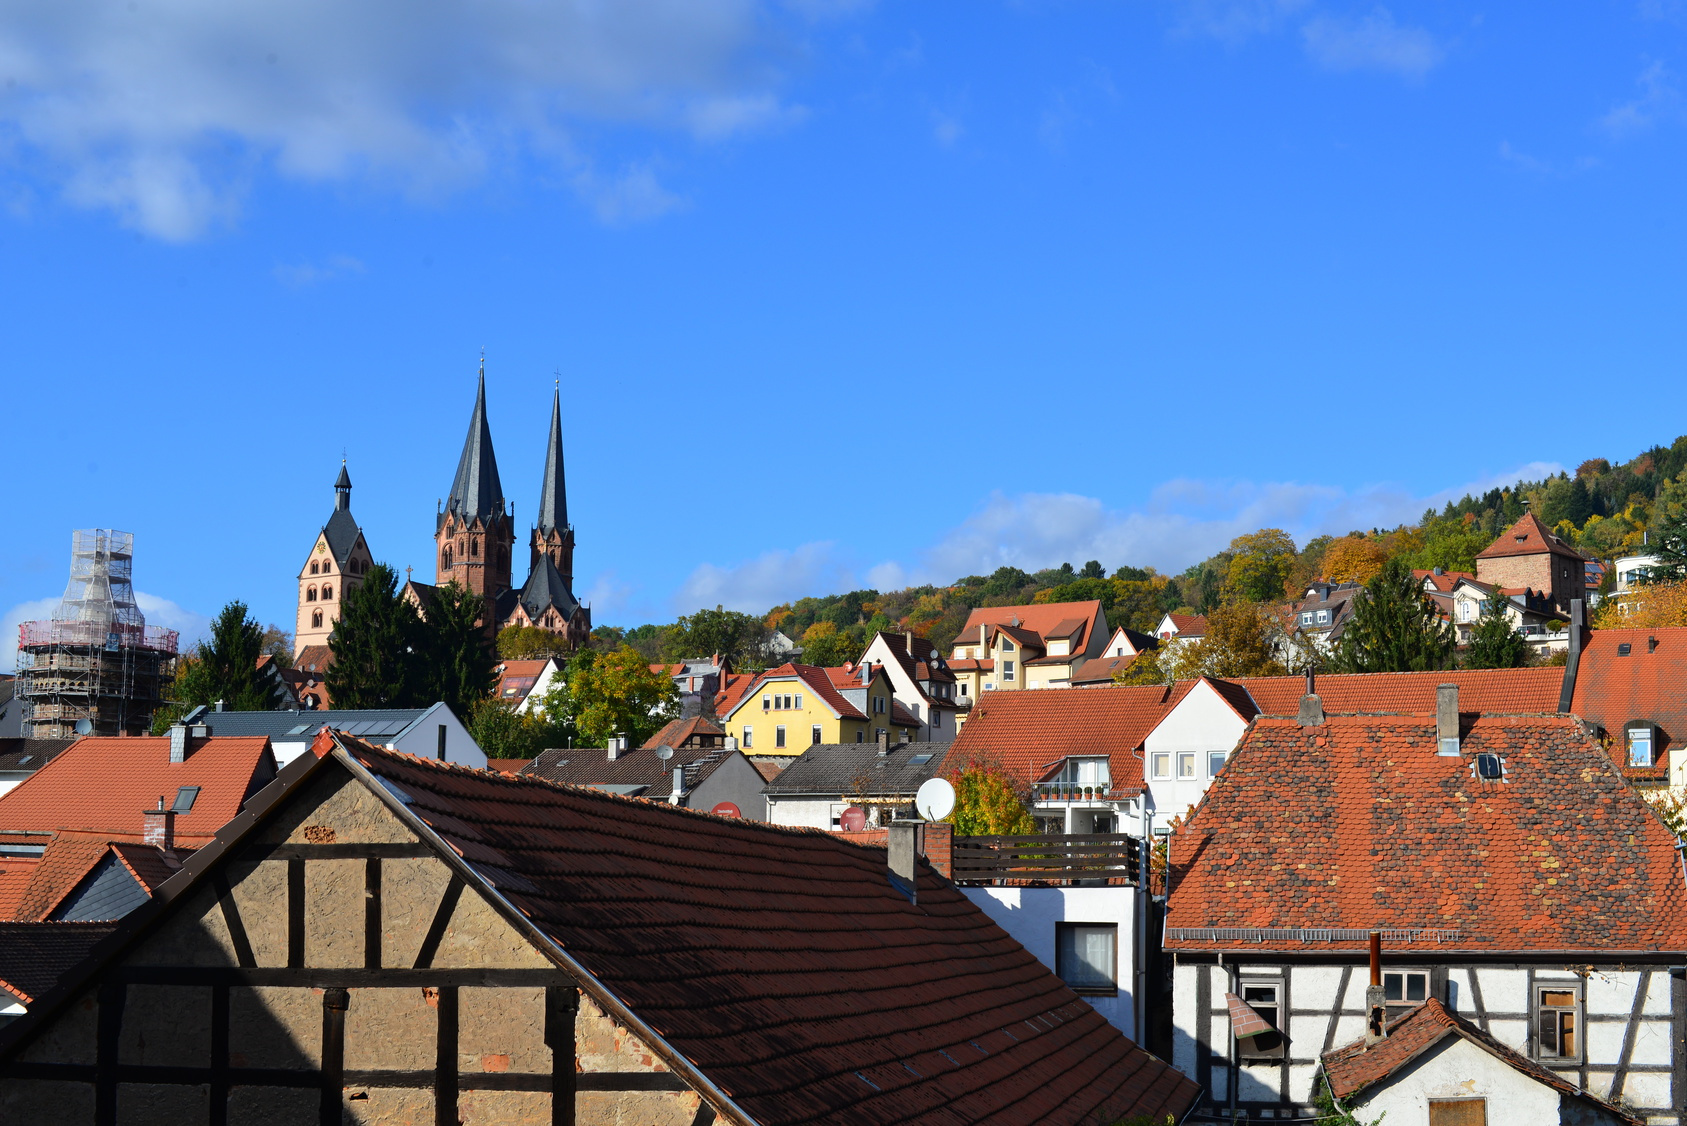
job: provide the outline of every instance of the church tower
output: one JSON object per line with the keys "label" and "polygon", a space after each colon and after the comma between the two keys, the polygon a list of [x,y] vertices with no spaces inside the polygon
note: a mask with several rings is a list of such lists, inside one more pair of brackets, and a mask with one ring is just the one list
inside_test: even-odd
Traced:
{"label": "church tower", "polygon": [[[490,611],[500,605],[500,596],[512,589],[513,520],[502,493],[487,417],[485,399],[484,362],[482,358],[476,399],[466,439],[448,499],[436,520],[436,576],[438,586],[454,581],[483,597]],[[489,623],[498,617],[495,611],[489,615]]]}
{"label": "church tower", "polygon": [[298,578],[299,582],[294,652],[296,661],[309,646],[327,646],[344,596],[360,584],[373,559],[363,534],[350,512],[351,479],[344,462],[334,486],[334,507],[329,519],[319,532]]}
{"label": "church tower", "polygon": [[573,571],[574,532],[568,520],[560,415],[560,387],[554,393],[549,437],[538,511],[538,522],[531,534],[530,571],[538,568],[541,556],[547,556],[571,591]]}

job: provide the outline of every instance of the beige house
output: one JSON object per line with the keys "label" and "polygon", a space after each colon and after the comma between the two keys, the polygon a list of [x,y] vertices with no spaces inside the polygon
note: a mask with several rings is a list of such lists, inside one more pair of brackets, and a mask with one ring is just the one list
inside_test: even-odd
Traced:
{"label": "beige house", "polygon": [[296,659],[308,646],[327,646],[345,593],[360,584],[373,559],[362,532],[350,512],[351,483],[344,462],[335,487],[335,505],[328,521],[321,529],[298,576],[298,595],[294,654]]}
{"label": "beige house", "polygon": [[1111,635],[1099,601],[1035,604],[1025,606],[976,608],[952,645],[950,668],[957,680],[957,698],[973,702],[985,691],[1067,687],[1086,660],[1101,656]]}

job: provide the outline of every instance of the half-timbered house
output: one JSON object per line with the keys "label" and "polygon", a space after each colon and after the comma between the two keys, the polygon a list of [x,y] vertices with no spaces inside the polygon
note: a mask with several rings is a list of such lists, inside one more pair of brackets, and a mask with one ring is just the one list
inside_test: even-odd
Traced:
{"label": "half-timbered house", "polygon": [[1132,1044],[922,860],[870,849],[815,831],[789,830],[391,752],[326,731],[168,880],[0,1032],[0,1121],[76,1124],[481,1123],[673,1124],[1083,1123],[1137,1113],[1182,1116],[1197,1096],[1191,1080]]}
{"label": "half-timbered house", "polygon": [[1359,1036],[1366,1026],[1367,936],[1381,931],[1384,1008],[1397,1016],[1431,999],[1580,1090],[1618,1103],[1654,1123],[1680,1123],[1687,1086],[1682,1044],[1687,1028],[1687,894],[1675,838],[1632,788],[1582,720],[1563,715],[1460,715],[1450,686],[1434,716],[1324,716],[1317,697],[1308,697],[1298,719],[1258,717],[1192,817],[1170,840],[1171,880],[1164,944],[1173,957],[1173,1062],[1203,1085],[1213,1110],[1246,1109],[1254,1119],[1297,1115],[1311,1109],[1320,1055]]}

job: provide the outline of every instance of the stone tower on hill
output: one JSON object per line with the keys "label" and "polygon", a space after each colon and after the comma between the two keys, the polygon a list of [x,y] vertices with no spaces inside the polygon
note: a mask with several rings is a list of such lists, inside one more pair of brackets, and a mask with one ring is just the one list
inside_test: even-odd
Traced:
{"label": "stone tower on hill", "polygon": [[336,482],[334,508],[315,540],[298,576],[298,592],[294,650],[295,660],[308,646],[328,644],[345,595],[359,584],[373,559],[362,531],[350,511],[351,480],[344,461]]}

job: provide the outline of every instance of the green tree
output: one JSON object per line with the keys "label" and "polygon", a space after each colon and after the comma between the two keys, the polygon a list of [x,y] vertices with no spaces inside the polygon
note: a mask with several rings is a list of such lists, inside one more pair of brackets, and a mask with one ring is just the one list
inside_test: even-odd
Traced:
{"label": "green tree", "polygon": [[570,746],[577,733],[568,714],[565,689],[557,689],[545,697],[538,706],[525,712],[517,712],[512,702],[486,697],[478,702],[468,726],[476,742],[490,758],[521,759],[532,760],[546,749]]}
{"label": "green tree", "polygon": [[956,836],[1027,835],[1037,832],[1036,822],[1027,805],[1028,793],[1003,769],[995,763],[974,759],[950,776],[956,795],[955,808],[945,820],[953,825]]}
{"label": "green tree", "polygon": [[543,704],[544,713],[559,722],[571,723],[582,745],[605,746],[610,734],[626,734],[632,746],[638,746],[678,715],[678,691],[672,679],[660,671],[653,671],[642,655],[628,646],[609,654],[587,649],[575,654],[568,663],[563,690],[549,694]]}
{"label": "green tree", "polygon": [[1529,648],[1523,637],[1518,634],[1506,614],[1505,608],[1509,601],[1496,588],[1483,603],[1482,613],[1474,630],[1463,660],[1464,667],[1475,669],[1518,668],[1528,664],[1530,653]]}
{"label": "green tree", "polygon": [[1353,615],[1336,646],[1331,664],[1337,672],[1421,671],[1447,669],[1451,664],[1455,641],[1453,625],[1441,619],[1436,606],[1427,596],[1403,556],[1392,557],[1353,602]]}
{"label": "green tree", "polygon": [[240,711],[268,710],[275,705],[271,692],[258,680],[257,663],[263,652],[264,628],[248,614],[246,604],[237,600],[229,602],[212,622],[210,637],[197,647],[198,667],[183,687],[194,698],[182,698],[180,702],[195,705],[223,702],[226,709]]}
{"label": "green tree", "polygon": [[[772,632],[760,618],[734,611],[727,611],[719,605],[712,610],[700,610],[691,615],[680,617],[676,623],[664,631],[660,647],[661,660],[676,661],[688,658],[704,658],[717,654],[728,657],[737,668],[757,667]],[[859,617],[860,600],[856,600],[854,609],[844,611],[852,625]]]}
{"label": "green tree", "polygon": [[857,660],[867,647],[859,626],[848,629],[838,629],[829,622],[819,623],[804,634],[802,641],[803,652],[801,656],[801,663],[823,667],[832,667]]}
{"label": "green tree", "polygon": [[1103,578],[1105,574],[1104,569],[1098,560],[1091,560],[1086,562],[1078,573],[1078,577],[1087,579],[1091,578],[1096,579]]}
{"label": "green tree", "polygon": [[344,589],[340,615],[329,642],[335,658],[325,673],[325,682],[336,707],[348,709],[416,707],[433,701],[423,699],[420,660],[421,623],[413,606],[399,596],[395,571],[385,563],[376,563],[367,571],[361,584]]}
{"label": "green tree", "polygon": [[1646,550],[1656,558],[1657,562],[1647,567],[1641,581],[1646,584],[1677,583],[1687,580],[1687,506],[1667,513],[1657,512],[1650,529],[1650,542]]}
{"label": "green tree", "polygon": [[421,690],[428,701],[443,701],[458,717],[472,717],[478,705],[492,691],[497,675],[484,628],[478,622],[483,610],[484,599],[453,580],[437,588],[422,625]]}
{"label": "green tree", "polygon": [[1285,584],[1299,554],[1291,536],[1281,529],[1269,528],[1235,538],[1230,545],[1232,556],[1225,577],[1225,590],[1231,596],[1258,602],[1280,601],[1285,595]]}
{"label": "green tree", "polygon": [[[567,640],[563,635],[537,627],[525,626],[511,626],[498,631],[496,639],[496,651],[501,660],[527,660],[565,657],[569,651]],[[599,630],[594,629],[593,636],[594,641]]]}

